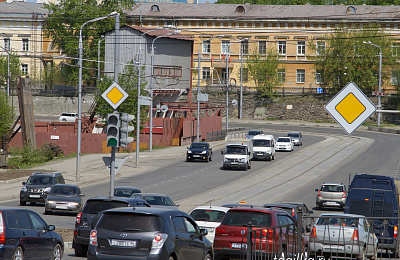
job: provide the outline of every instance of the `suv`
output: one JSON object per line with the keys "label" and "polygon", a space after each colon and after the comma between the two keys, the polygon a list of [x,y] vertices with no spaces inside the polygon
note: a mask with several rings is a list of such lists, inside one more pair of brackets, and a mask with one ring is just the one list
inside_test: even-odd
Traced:
{"label": "suv", "polygon": [[64,244],[61,235],[55,232],[55,225],[48,225],[38,214],[31,210],[19,208],[5,207],[0,207],[0,259],[35,259],[39,256],[43,259],[61,259],[64,251]]}
{"label": "suv", "polygon": [[116,197],[112,198],[106,197],[96,197],[87,200],[81,212],[77,214],[76,221],[74,231],[73,246],[76,256],[81,257],[86,256],[89,242],[90,231],[94,228],[97,222],[101,216],[103,211],[109,209],[120,207],[151,207],[145,200],[140,199],[121,197]]}
{"label": "suv", "polygon": [[212,246],[210,242],[206,237],[207,233],[207,229],[200,229],[194,220],[186,213],[179,210],[175,210],[158,208],[121,208],[106,210],[99,220],[94,230],[90,231],[90,241],[87,259],[152,259],[156,260],[173,259],[208,260],[213,259]]}
{"label": "suv", "polygon": [[75,122],[78,117],[78,114],[76,113],[64,113],[66,112],[62,113],[60,117],[59,116],[59,121],[62,122]]}
{"label": "suv", "polygon": [[291,132],[286,135],[289,137],[291,137],[294,144],[294,145],[299,146],[303,145],[303,138],[301,132]]}
{"label": "suv", "polygon": [[321,189],[315,189],[316,192],[318,192],[316,198],[316,203],[317,209],[319,209],[323,207],[335,207],[344,208],[344,207],[346,203],[347,194],[345,185],[343,183],[337,184],[339,183],[323,183],[320,188]]}
{"label": "suv", "polygon": [[65,184],[64,178],[60,172],[33,172],[26,182],[22,182],[23,187],[21,188],[20,195],[20,205],[24,207],[28,201],[30,204],[41,203],[45,203],[47,196],[50,192],[53,186],[57,184]]}
{"label": "suv", "polygon": [[[263,233],[262,240],[258,234],[252,236],[253,248],[257,248],[258,251],[268,254],[272,254],[276,257],[279,254],[278,258],[286,259],[287,253],[293,253],[293,249],[296,248],[297,238],[297,234],[295,224],[295,220],[284,210],[277,208],[249,207],[231,208],[225,215],[220,225],[215,230],[214,249],[215,259],[226,259],[246,257],[248,232],[248,226],[251,226],[254,232]],[[302,234],[302,249],[306,249],[308,244],[307,237]]]}

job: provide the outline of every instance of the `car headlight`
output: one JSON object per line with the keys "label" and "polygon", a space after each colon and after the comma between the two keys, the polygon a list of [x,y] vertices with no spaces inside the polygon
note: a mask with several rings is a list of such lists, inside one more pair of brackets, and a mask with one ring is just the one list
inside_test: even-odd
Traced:
{"label": "car headlight", "polygon": [[22,192],[27,192],[27,187],[25,186],[24,185],[21,189]]}
{"label": "car headlight", "polygon": [[188,150],[187,153],[190,154],[193,152],[190,150]]}
{"label": "car headlight", "polygon": [[206,154],[208,152],[206,151],[202,151],[201,154]]}
{"label": "car headlight", "polygon": [[224,162],[229,162],[229,159],[225,158],[224,157]]}
{"label": "car headlight", "polygon": [[77,206],[80,204],[77,202],[70,202],[69,201],[68,206]]}
{"label": "car headlight", "polygon": [[44,189],[44,193],[50,193],[51,189],[51,187],[47,187]]}
{"label": "car headlight", "polygon": [[243,158],[239,159],[239,162],[245,162],[245,160],[246,159]]}
{"label": "car headlight", "polygon": [[48,204],[56,204],[56,201],[53,201],[49,200],[45,202]]}

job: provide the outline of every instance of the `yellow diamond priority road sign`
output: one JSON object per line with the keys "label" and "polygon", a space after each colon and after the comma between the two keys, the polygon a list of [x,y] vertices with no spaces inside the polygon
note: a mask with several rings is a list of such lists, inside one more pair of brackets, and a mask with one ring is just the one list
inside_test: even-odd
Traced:
{"label": "yellow diamond priority road sign", "polygon": [[102,96],[115,110],[128,96],[128,94],[115,82],[113,82],[113,83],[102,95]]}
{"label": "yellow diamond priority road sign", "polygon": [[342,127],[349,135],[355,130],[367,119],[376,111],[376,107],[366,95],[357,87],[355,83],[349,82],[333,99],[329,101],[325,108],[328,112]]}

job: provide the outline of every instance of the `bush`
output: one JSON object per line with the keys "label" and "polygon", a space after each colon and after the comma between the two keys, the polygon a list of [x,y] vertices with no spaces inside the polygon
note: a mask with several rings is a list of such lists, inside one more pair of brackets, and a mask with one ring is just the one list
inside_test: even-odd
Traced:
{"label": "bush", "polygon": [[14,148],[10,150],[10,155],[8,159],[8,165],[13,166],[25,167],[33,164],[37,164],[46,162],[51,160],[58,156],[63,155],[63,151],[58,145],[54,144],[45,144],[39,149],[35,149],[37,148],[32,149],[25,145],[23,148]]}

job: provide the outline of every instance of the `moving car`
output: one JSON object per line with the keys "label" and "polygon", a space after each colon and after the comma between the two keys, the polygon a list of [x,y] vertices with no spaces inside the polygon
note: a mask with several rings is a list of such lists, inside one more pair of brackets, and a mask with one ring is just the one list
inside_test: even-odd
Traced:
{"label": "moving car", "polygon": [[139,188],[126,186],[119,186],[114,188],[114,196],[117,197],[128,197],[128,198],[132,196],[132,194],[139,193],[141,193],[141,190]]}
{"label": "moving car", "polygon": [[246,135],[246,139],[251,139],[255,136],[262,134],[263,134],[263,130],[249,130]]}
{"label": "moving car", "polygon": [[212,161],[213,152],[211,147],[209,143],[203,142],[199,142],[195,143],[192,143],[190,147],[187,147],[186,160],[187,161],[202,160],[206,162],[211,161]]}
{"label": "moving car", "polygon": [[63,112],[59,118],[59,121],[62,122],[75,122],[78,117],[78,113],[69,113]]}
{"label": "moving car", "polygon": [[310,249],[310,253],[309,257],[317,259],[318,256],[322,256],[326,259],[332,258],[332,256],[347,257],[360,259],[364,259],[367,257],[373,259],[377,259],[377,239],[367,219],[363,215],[326,213],[320,215],[311,231],[309,247]]}
{"label": "moving car", "polygon": [[294,144],[294,145],[299,146],[303,145],[303,137],[301,133],[302,132],[290,132],[286,135],[289,137],[291,137]]}
{"label": "moving car", "polygon": [[208,206],[200,206],[195,208],[189,213],[191,217],[195,220],[199,227],[202,228],[206,229],[208,233],[206,237],[209,241],[213,242],[214,241],[215,233],[215,228],[220,225],[221,222],[225,214],[225,213],[230,209],[226,207]]}
{"label": "moving car", "polygon": [[275,158],[275,140],[273,136],[274,135],[266,135],[262,134],[256,136],[252,138],[253,146],[253,160],[259,160],[257,159],[268,160],[274,160]]}
{"label": "moving car", "polygon": [[23,187],[21,188],[20,195],[20,205],[24,207],[28,201],[30,204],[41,203],[45,203],[47,196],[50,192],[53,186],[57,184],[64,184],[65,182],[63,177],[60,172],[33,172],[26,182],[22,182]]}
{"label": "moving car", "polygon": [[251,160],[253,156],[253,144],[251,140],[244,139],[242,140],[230,140],[226,141],[225,148],[221,153],[223,156],[223,169],[233,169],[231,168],[246,170],[251,169]]}
{"label": "moving car", "polygon": [[0,207],[0,259],[50,259],[61,260],[64,252],[64,244],[61,235],[55,232],[55,225],[49,225],[36,213],[34,211],[23,208]]}
{"label": "moving car", "polygon": [[141,199],[144,200],[153,207],[166,207],[174,209],[178,209],[176,208],[179,207],[179,203],[175,203],[169,196],[163,194],[149,193],[138,193],[132,195],[131,198]]}
{"label": "moving car", "polygon": [[288,151],[290,152],[294,150],[294,145],[292,141],[291,137],[279,137],[276,142],[276,148],[274,148],[278,151]]}
{"label": "moving car", "polygon": [[316,205],[317,209],[319,209],[325,207],[337,207],[342,208],[345,206],[347,197],[346,186],[342,183],[322,183],[321,187],[319,189],[315,189],[316,192],[318,192],[316,198]]}
{"label": "moving car", "polygon": [[47,197],[45,204],[45,214],[48,214],[52,212],[75,213],[79,213],[82,208],[82,197],[85,195],[81,193],[80,189],[77,185],[62,184],[54,185]]}

